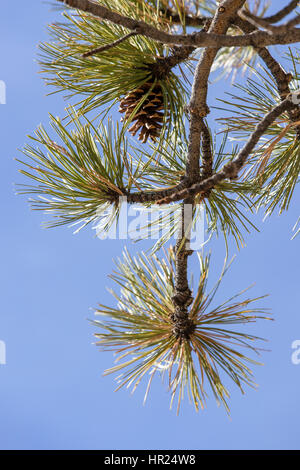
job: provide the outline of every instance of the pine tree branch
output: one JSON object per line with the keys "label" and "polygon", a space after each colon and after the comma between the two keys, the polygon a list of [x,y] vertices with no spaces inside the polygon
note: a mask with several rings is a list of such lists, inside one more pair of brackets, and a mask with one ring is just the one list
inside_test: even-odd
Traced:
{"label": "pine tree branch", "polygon": [[174,306],[174,312],[172,316],[172,319],[174,323],[174,332],[176,336],[184,336],[186,332],[190,331],[193,326],[193,322],[189,318],[189,314],[188,307],[193,301],[192,293],[189,287],[188,276],[188,258],[193,252],[190,248],[190,237],[193,214],[193,202],[194,196],[184,199],[181,205],[181,216],[179,232],[177,235],[178,237],[175,248],[175,279],[174,294],[172,298]]}
{"label": "pine tree branch", "polygon": [[[188,108],[190,119],[189,139],[185,179],[191,184],[196,183],[200,178],[200,147],[202,138],[202,145],[204,161],[204,170],[201,176],[211,177],[212,171],[212,159],[210,137],[209,132],[202,118],[210,111],[206,103],[208,80],[212,65],[218,52],[217,48],[207,48],[203,52],[195,71],[190,102]],[[188,308],[193,299],[189,287],[187,272],[188,272],[188,256],[193,253],[190,249],[190,234],[193,216],[194,196],[191,192],[184,200],[182,204],[180,227],[180,236],[176,244],[176,267],[175,290],[173,300],[175,310],[174,315],[175,333],[178,329],[178,333],[188,331],[193,327],[192,321],[188,317],[189,313]],[[237,10],[243,6],[246,0],[228,0],[222,3],[222,7],[217,10],[209,29],[209,33],[220,34],[226,33],[231,21],[236,15]]]}
{"label": "pine tree branch", "polygon": [[[296,28],[290,29],[285,27],[285,32],[281,33],[273,34],[263,31],[256,31],[250,34],[239,36],[233,36],[222,34],[207,33],[202,31],[190,34],[171,34],[160,30],[142,21],[138,21],[115,12],[101,5],[90,0],[56,0],[65,4],[70,7],[89,13],[101,19],[107,20],[159,42],[166,44],[186,46],[219,48],[224,47],[247,47],[252,45],[256,47],[280,44],[292,44],[300,41],[300,29]],[[223,4],[218,11],[221,13],[225,13]]]}
{"label": "pine tree branch", "polygon": [[286,99],[272,109],[258,124],[245,145],[231,162],[225,164],[221,170],[210,177],[200,182],[190,185],[186,179],[185,179],[176,186],[162,190],[131,193],[126,193],[127,203],[146,203],[169,204],[170,202],[179,201],[190,196],[205,192],[211,189],[225,179],[233,179],[237,178],[239,172],[261,137],[271,124],[283,113],[292,109],[297,109],[300,107],[293,103],[289,95]]}
{"label": "pine tree branch", "polygon": [[[212,66],[219,49],[217,48],[206,48],[198,62],[195,72],[190,101],[187,109],[190,116],[190,121],[189,140],[186,171],[186,177],[191,182],[196,182],[199,178],[199,169],[200,147],[201,138],[203,126],[203,118],[210,112],[206,102],[207,98],[208,80]],[[246,0],[226,0],[217,11],[207,34],[222,34],[226,33],[239,8],[241,8]]]}
{"label": "pine tree branch", "polygon": [[[259,55],[270,71],[277,85],[278,92],[282,100],[286,98],[291,91],[289,85],[290,81],[292,77],[290,73],[286,73],[281,66],[273,57],[267,48],[263,47],[255,47],[255,49]],[[235,22],[236,25],[245,33],[250,33],[255,31],[255,27],[249,22],[247,20],[237,16]],[[295,109],[288,112],[291,122],[296,122],[300,120],[300,109]],[[299,125],[296,129],[297,136],[300,137],[300,130]]]}
{"label": "pine tree branch", "polygon": [[147,64],[147,68],[151,70],[154,77],[158,79],[161,79],[165,77],[170,73],[171,69],[188,59],[190,55],[194,52],[195,48],[190,46],[174,46],[172,51],[170,55],[165,57],[157,57],[154,63]]}
{"label": "pine tree branch", "polygon": [[[185,14],[184,19],[185,24],[186,26],[195,27],[203,27],[208,28],[210,25],[212,21],[212,17],[200,16],[194,16]],[[176,13],[170,9],[165,9],[167,10],[161,9],[162,13],[166,15],[167,20],[168,20],[173,24],[181,24],[182,22],[180,15]]]}
{"label": "pine tree branch", "polygon": [[269,23],[276,23],[283,19],[285,17],[295,9],[297,8],[299,1],[300,0],[292,0],[287,6],[283,8],[275,14],[271,16],[264,18],[264,22],[265,21]]}
{"label": "pine tree branch", "polygon": [[245,10],[244,10],[239,13],[241,17],[247,20],[254,26],[257,28],[262,27],[268,31],[268,32],[276,34],[279,33],[283,33],[288,30],[292,29],[300,23],[300,17],[299,15],[287,22],[282,25],[278,26],[274,26],[264,19],[256,16]]}
{"label": "pine tree branch", "polygon": [[123,42],[129,38],[133,36],[135,36],[139,34],[135,32],[131,32],[113,42],[97,48],[95,48],[89,51],[82,54],[82,57],[86,58],[94,55],[108,50],[119,45],[119,44]]}
{"label": "pine tree branch", "polygon": [[252,152],[261,137],[270,125],[283,113],[298,106],[292,103],[290,97],[288,97],[269,112],[256,127],[254,131],[247,142],[232,161],[224,165],[222,169],[209,178],[201,182],[195,184],[177,193],[174,192],[172,196],[166,198],[158,202],[158,204],[164,204],[180,200],[187,197],[209,190],[221,182],[225,179],[233,180],[237,178],[239,172],[246,162],[247,159]]}

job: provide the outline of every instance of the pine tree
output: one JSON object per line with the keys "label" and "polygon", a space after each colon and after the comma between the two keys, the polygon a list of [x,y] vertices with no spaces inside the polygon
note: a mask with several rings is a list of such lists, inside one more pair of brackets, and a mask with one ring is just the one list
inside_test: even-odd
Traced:
{"label": "pine tree", "polygon": [[[233,326],[271,318],[266,310],[252,305],[263,298],[240,299],[235,295],[217,306],[211,305],[229,265],[226,258],[219,280],[211,292],[207,288],[210,259],[205,247],[198,252],[200,276],[196,289],[191,287],[188,262],[194,251],[191,247],[191,231],[204,207],[209,237],[222,234],[227,245],[227,236],[233,236],[238,246],[242,246],[245,234],[255,227],[245,213],[260,208],[268,215],[288,209],[298,178],[300,166],[300,116],[297,65],[300,59],[292,45],[283,59],[286,69],[271,55],[268,46],[274,44],[292,44],[299,41],[298,17],[295,13],[288,22],[284,18],[296,10],[298,1],[291,1],[276,14],[268,17],[264,1],[226,0],[222,1],[204,0],[59,0],[64,21],[50,26],[51,41],[41,44],[40,64],[48,84],[76,99],[74,106],[68,108],[67,119],[51,118],[52,135],[41,126],[32,138],[34,144],[25,146],[22,173],[34,181],[31,186],[24,186],[21,192],[33,195],[32,206],[54,215],[49,225],[79,224],[79,229],[94,222],[105,233],[118,219],[122,203],[139,204],[150,210],[161,209],[159,219],[150,228],[163,223],[164,232],[154,245],[150,255],[143,253],[133,258],[126,249],[112,277],[119,287],[114,307],[100,304],[96,313],[103,319],[94,321],[98,346],[118,353],[120,362],[106,373],[119,372],[118,384],[135,389],[142,379],[149,377],[145,398],[155,373],[167,377],[172,402],[177,399],[177,410],[186,390],[197,411],[204,407],[208,389],[228,411],[229,390],[224,386],[224,376],[229,376],[242,392],[245,385],[254,385],[249,363],[258,364],[250,355],[259,351],[255,343],[258,338]],[[221,69],[221,76],[231,73],[233,93],[216,108],[221,112],[217,126],[221,139],[211,131],[207,96],[210,72]],[[241,78],[241,72],[249,72],[245,83]],[[161,249],[171,240],[169,248]]]}

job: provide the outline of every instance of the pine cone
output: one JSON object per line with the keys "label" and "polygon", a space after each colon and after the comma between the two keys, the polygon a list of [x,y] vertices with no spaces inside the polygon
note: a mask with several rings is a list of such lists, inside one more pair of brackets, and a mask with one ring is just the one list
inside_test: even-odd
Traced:
{"label": "pine cone", "polygon": [[[141,105],[136,111],[136,113],[132,120],[133,123],[129,130],[134,137],[139,130],[139,140],[145,143],[149,136],[154,142],[159,135],[162,127],[164,115],[163,111],[164,107],[164,103],[163,94],[161,86],[156,84]],[[135,109],[148,92],[153,85],[151,82],[147,82],[140,87],[132,91],[120,101],[119,112],[124,113],[125,111],[125,117],[120,120],[123,121],[129,119]]]}

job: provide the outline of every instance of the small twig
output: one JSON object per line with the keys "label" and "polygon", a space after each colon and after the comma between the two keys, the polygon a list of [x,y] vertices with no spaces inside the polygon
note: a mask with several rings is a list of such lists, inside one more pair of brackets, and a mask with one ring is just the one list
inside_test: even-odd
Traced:
{"label": "small twig", "polygon": [[300,15],[297,15],[297,16],[286,23],[286,27],[290,28],[294,27],[300,23]]}
{"label": "small twig", "polygon": [[108,50],[114,47],[115,47],[129,38],[133,36],[135,36],[139,34],[136,32],[131,32],[113,42],[104,46],[101,46],[97,48],[91,50],[82,54],[82,57],[86,58],[94,55]]}
{"label": "small twig", "polygon": [[264,18],[265,21],[269,23],[276,23],[283,19],[285,17],[295,9],[296,9],[299,3],[299,0],[292,0],[288,5],[275,14],[271,16]]}
{"label": "small twig", "polygon": [[[269,69],[277,85],[278,91],[283,100],[290,92],[289,86],[290,78],[289,74],[285,73],[285,72],[281,66],[274,58],[270,53],[268,49],[264,47],[255,47],[255,49],[261,58]],[[254,32],[257,28],[247,19],[249,18],[243,19],[241,15],[236,17],[235,24],[243,33],[248,34]]]}
{"label": "small twig", "polygon": [[242,10],[239,12],[239,16],[244,20],[246,20],[253,26],[258,30],[260,26],[269,32],[273,32],[273,28],[277,28],[271,24],[263,18],[260,18],[254,15],[250,12],[246,10]]}
{"label": "small twig", "polygon": [[290,29],[294,28],[296,26],[300,23],[300,15],[297,16],[291,20],[287,22],[282,25],[276,26],[274,26],[264,19],[256,16],[245,10],[243,10],[239,12],[239,14],[242,18],[248,20],[251,24],[257,28],[260,26],[270,33],[277,34],[283,33]]}
{"label": "small twig", "polygon": [[[274,58],[266,47],[255,47],[255,49],[270,71],[277,85],[278,93],[283,101],[291,91],[289,86],[292,76],[290,73],[286,73],[278,62]],[[240,28],[242,32],[246,33],[250,33],[255,31],[255,26],[248,21],[248,19],[243,19],[239,16],[237,16],[235,21],[236,25]],[[296,109],[288,111],[290,120],[293,122],[299,121],[300,117],[300,109]],[[299,125],[296,130],[297,136],[300,137],[300,130]]]}
{"label": "small twig", "polygon": [[164,78],[169,75],[171,69],[175,67],[189,58],[192,53],[194,52],[195,48],[190,46],[174,46],[172,51],[170,55],[165,57],[157,57],[155,62],[147,65],[147,66],[151,71],[154,77],[158,79]]}

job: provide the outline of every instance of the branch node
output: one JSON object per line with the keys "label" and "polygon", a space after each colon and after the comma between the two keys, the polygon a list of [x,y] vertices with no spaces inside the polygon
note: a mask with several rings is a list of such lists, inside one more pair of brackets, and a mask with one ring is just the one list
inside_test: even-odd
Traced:
{"label": "branch node", "polygon": [[188,113],[200,118],[204,118],[205,117],[210,113],[210,110],[207,104],[205,103],[201,106],[187,106]]}

